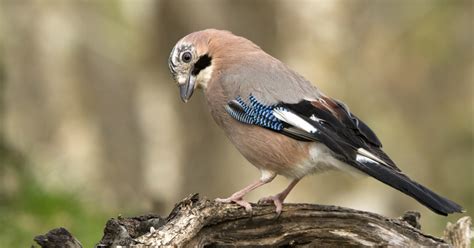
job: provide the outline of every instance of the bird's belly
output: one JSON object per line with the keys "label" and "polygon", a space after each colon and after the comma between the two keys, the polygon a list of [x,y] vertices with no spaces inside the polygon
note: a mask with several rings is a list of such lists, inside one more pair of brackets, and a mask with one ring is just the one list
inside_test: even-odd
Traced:
{"label": "bird's belly", "polygon": [[325,145],[318,142],[313,142],[309,148],[309,156],[304,160],[294,166],[292,172],[296,177],[300,178],[306,175],[314,173],[318,173],[330,170],[339,170],[351,173],[352,174],[360,174],[361,172],[353,167],[342,161],[333,156],[333,154],[329,148]]}
{"label": "bird's belly", "polygon": [[231,141],[244,157],[255,166],[260,169],[269,170],[281,175],[287,175],[287,172],[292,170],[293,165],[297,164],[304,160],[308,155],[308,150],[310,143],[297,141],[279,133],[257,126],[240,123],[233,123],[231,127],[223,127],[227,135]]}
{"label": "bird's belly", "polygon": [[259,169],[268,170],[289,178],[301,178],[308,174],[321,172],[334,169],[350,170],[352,167],[333,157],[331,151],[323,144],[315,142],[304,142],[296,140],[286,136],[257,126],[240,123],[233,123],[231,128],[224,127],[227,135],[231,141],[246,159]]}

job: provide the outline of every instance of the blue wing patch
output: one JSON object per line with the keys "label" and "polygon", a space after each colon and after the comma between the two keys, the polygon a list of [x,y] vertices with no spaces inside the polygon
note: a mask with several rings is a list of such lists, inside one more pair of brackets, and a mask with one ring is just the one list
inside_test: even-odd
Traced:
{"label": "blue wing patch", "polygon": [[248,103],[245,102],[240,96],[233,100],[228,103],[225,107],[226,111],[235,119],[243,123],[257,125],[277,131],[281,131],[284,127],[282,122],[273,115],[273,110],[277,105],[265,105],[261,103],[252,95],[250,94]]}

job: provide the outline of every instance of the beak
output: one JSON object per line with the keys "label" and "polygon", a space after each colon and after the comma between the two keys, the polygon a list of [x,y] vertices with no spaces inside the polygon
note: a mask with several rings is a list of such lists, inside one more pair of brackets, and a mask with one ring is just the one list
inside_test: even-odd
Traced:
{"label": "beak", "polygon": [[183,102],[186,103],[191,97],[194,91],[195,87],[196,76],[191,74],[192,70],[193,69],[191,69],[188,77],[185,83],[179,85],[180,92],[180,96]]}

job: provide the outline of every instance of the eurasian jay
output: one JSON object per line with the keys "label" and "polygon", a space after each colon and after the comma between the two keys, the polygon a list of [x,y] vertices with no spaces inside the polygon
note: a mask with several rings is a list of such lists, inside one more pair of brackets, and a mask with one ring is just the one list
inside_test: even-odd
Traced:
{"label": "eurasian jay", "polygon": [[203,89],[211,115],[217,124],[224,130],[225,134],[246,159],[261,171],[260,179],[225,199],[215,199],[225,203],[233,202],[251,211],[251,205],[242,198],[254,189],[272,181],[278,174],[291,179],[291,183],[280,193],[262,199],[258,202],[272,202],[276,207],[276,212],[280,214],[283,202],[294,186],[306,175],[332,169],[357,171],[370,176],[412,197],[436,213],[443,215],[463,211],[460,205],[437,194],[407,177],[382,150],[382,145],[373,131],[341,102],[325,95],[307,80],[278,60],[265,52],[258,46],[249,40],[226,31],[209,29],[192,33],[179,40],[172,50],[169,59],[169,68],[174,79],[179,87],[181,99],[185,102],[189,100],[197,87]]}

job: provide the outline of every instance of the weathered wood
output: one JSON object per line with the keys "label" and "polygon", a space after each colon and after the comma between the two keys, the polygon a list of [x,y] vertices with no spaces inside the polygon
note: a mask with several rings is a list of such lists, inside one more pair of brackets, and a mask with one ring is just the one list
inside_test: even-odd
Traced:
{"label": "weathered wood", "polygon": [[64,228],[60,227],[52,230],[47,233],[43,235],[36,236],[34,239],[41,247],[46,248],[82,248],[81,244],[77,239],[73,237],[71,233]]}
{"label": "weathered wood", "polygon": [[471,247],[472,229],[471,231],[472,221],[469,215],[461,218],[454,224],[448,222],[447,226],[444,232],[444,239],[449,243],[458,248],[467,248]]}
{"label": "weathered wood", "polygon": [[304,204],[286,204],[281,215],[277,218],[272,205],[260,206],[254,206],[252,215],[241,208],[231,204],[221,204],[206,200],[201,200],[195,195],[181,202],[173,211],[166,224],[147,234],[136,239],[137,243],[146,246],[164,246],[185,245],[193,247],[214,246],[282,246],[286,245],[297,246],[303,245],[308,246],[324,245],[341,246],[362,246],[385,245],[410,247],[417,246],[435,246],[444,247],[448,246],[443,240],[424,234],[404,221],[397,219],[391,219],[371,213],[333,206],[328,206]]}
{"label": "weathered wood", "polygon": [[[234,204],[222,204],[206,199],[200,199],[198,195],[194,194],[179,202],[167,218],[151,215],[129,218],[119,218],[109,220],[104,230],[104,235],[97,247],[114,247],[118,246],[137,247],[250,247],[258,246],[275,247],[281,246],[300,247],[383,246],[410,247],[451,247],[451,244],[458,244],[449,239],[451,243],[423,233],[419,229],[419,213],[413,212],[407,212],[404,216],[397,219],[388,218],[377,214],[334,206],[330,206],[306,204],[284,204],[282,215],[276,216],[273,205],[253,205],[253,212],[249,213]],[[469,230],[470,222],[464,221],[464,226],[462,230]],[[469,239],[469,235],[461,238]]]}

